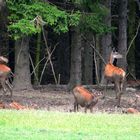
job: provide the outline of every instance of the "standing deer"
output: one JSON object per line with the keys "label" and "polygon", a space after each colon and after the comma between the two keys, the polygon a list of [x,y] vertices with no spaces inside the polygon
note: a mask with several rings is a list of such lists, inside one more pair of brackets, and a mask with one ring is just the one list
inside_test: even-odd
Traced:
{"label": "standing deer", "polygon": [[85,107],[85,113],[87,112],[87,108],[88,110],[89,108],[91,113],[93,111],[93,107],[97,104],[98,100],[98,96],[102,94],[98,93],[100,94],[96,93],[97,94],[89,92],[88,90],[81,86],[76,86],[73,90],[73,94],[75,99],[74,106],[74,110],[75,112],[78,111],[78,105],[82,106],[80,107]]}
{"label": "standing deer", "polygon": [[2,87],[3,91],[3,95],[5,95],[7,90],[5,89],[8,88],[10,92],[10,96],[12,97],[12,88],[10,83],[9,82],[8,77],[11,72],[11,70],[6,64],[8,63],[8,59],[2,56],[0,56],[0,83]]}
{"label": "standing deer", "polygon": [[106,65],[105,67],[104,74],[107,84],[108,84],[109,81],[113,82],[115,86],[116,93],[116,97],[118,100],[118,106],[120,106],[121,94],[122,96],[124,86],[125,78],[126,74],[124,70],[123,69],[113,65],[114,60],[115,58],[117,59],[122,58],[122,55],[115,51],[112,51],[110,57],[109,61]]}

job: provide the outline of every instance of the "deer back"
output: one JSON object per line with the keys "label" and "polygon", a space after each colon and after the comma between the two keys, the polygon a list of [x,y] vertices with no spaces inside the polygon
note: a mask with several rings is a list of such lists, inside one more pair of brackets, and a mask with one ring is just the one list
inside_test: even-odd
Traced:
{"label": "deer back", "polygon": [[7,66],[4,64],[0,64],[0,77],[4,77],[3,78],[5,77],[6,79],[7,75],[11,72],[11,69]]}
{"label": "deer back", "polygon": [[95,97],[93,94],[83,87],[82,86],[78,86],[74,88],[73,91],[74,97],[76,102],[82,106],[83,107],[89,105],[90,107],[90,103],[91,105]]}
{"label": "deer back", "polygon": [[125,77],[125,71],[121,68],[117,67],[112,64],[108,63],[105,67],[105,71],[104,72],[105,76],[111,77],[116,76],[120,76]]}
{"label": "deer back", "polygon": [[78,86],[73,89],[74,95],[78,97],[79,96],[83,97],[86,101],[92,100],[93,98],[93,96],[88,90],[81,86]]}

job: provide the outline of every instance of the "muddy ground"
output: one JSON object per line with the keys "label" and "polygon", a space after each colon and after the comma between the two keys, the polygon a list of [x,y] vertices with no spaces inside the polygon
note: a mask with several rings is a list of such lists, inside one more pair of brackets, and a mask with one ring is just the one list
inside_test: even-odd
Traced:
{"label": "muddy ground", "polygon": [[[73,112],[73,108],[74,98],[72,94],[73,93],[68,92],[66,88],[64,87],[44,86],[46,87],[35,88],[34,90],[28,91],[14,91],[12,100],[22,105],[27,107],[31,107],[37,109],[41,109],[51,111],[69,112]],[[121,113],[128,108],[131,107],[137,108],[140,112],[140,99],[137,100],[137,104],[135,101],[136,97],[135,94],[140,95],[140,91],[139,89],[130,87],[122,96],[121,102],[121,106],[120,108],[116,107],[116,103],[117,101],[115,98],[115,93],[113,88],[110,88],[107,90],[106,97],[105,99],[100,99],[95,107],[94,106],[93,113],[98,112],[117,113]],[[5,97],[4,102],[8,105],[11,101],[9,97]],[[80,112],[84,112],[84,108],[81,108],[80,106],[79,110]],[[95,89],[98,90],[99,90],[103,92],[105,90],[99,89]],[[1,95],[3,93],[1,92],[0,92]]]}

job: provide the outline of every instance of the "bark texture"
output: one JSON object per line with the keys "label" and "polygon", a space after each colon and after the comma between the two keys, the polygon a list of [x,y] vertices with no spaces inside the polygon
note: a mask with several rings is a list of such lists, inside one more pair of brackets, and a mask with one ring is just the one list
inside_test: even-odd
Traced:
{"label": "bark texture", "polygon": [[30,71],[29,56],[29,39],[30,38],[26,37],[21,40],[16,41],[15,48],[15,71],[14,86],[14,90],[30,90],[32,89],[31,80]]}
{"label": "bark texture", "polygon": [[[112,37],[111,33],[106,33],[106,34],[102,36],[101,41],[101,48],[102,46],[101,51],[102,55],[106,63],[108,63],[109,59],[109,56],[111,52],[111,49]],[[104,20],[105,24],[109,26],[110,28],[111,26],[111,0],[106,0],[102,3],[108,8],[108,14],[105,18]],[[104,67],[105,67],[104,63],[101,63],[101,82],[102,84],[105,83],[104,76]]]}
{"label": "bark texture", "polygon": [[[83,79],[82,83],[87,85],[89,84],[93,84],[93,49],[89,44],[88,42],[84,40],[83,42],[82,40],[82,60],[83,58],[82,65],[83,63],[82,68],[82,76],[83,74],[82,78],[83,76],[82,81]],[[93,39],[93,34],[89,32],[85,34],[86,37],[88,41],[92,43]]]}
{"label": "bark texture", "polygon": [[82,76],[81,67],[81,35],[79,29],[80,28],[75,28],[73,31],[72,36],[71,51],[71,62],[70,75],[70,79],[69,86],[68,84],[69,89],[71,89],[76,85],[80,85],[81,83]]}
{"label": "bark texture", "polygon": [[119,33],[118,48],[119,52],[123,55],[123,59],[119,60],[118,65],[118,66],[122,68],[126,71],[127,62],[126,59],[125,55],[127,50],[127,0],[122,0],[120,1],[119,2]]}

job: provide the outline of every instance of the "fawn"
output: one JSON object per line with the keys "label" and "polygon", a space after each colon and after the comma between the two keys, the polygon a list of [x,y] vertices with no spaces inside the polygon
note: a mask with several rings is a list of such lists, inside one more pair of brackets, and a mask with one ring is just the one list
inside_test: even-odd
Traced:
{"label": "fawn", "polygon": [[99,92],[95,94],[96,93],[92,93],[86,89],[82,86],[76,86],[73,90],[73,94],[75,99],[74,106],[74,110],[75,112],[78,111],[78,105],[82,106],[80,107],[85,107],[85,113],[87,112],[87,108],[88,110],[89,108],[91,113],[93,111],[93,107],[97,104],[98,100],[98,96],[102,94],[100,93]]}

